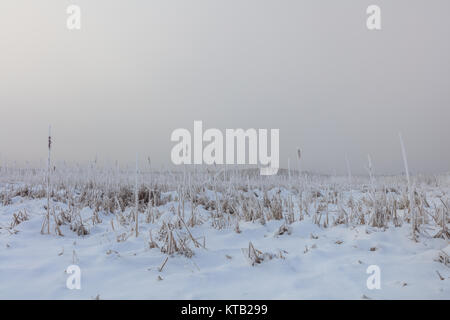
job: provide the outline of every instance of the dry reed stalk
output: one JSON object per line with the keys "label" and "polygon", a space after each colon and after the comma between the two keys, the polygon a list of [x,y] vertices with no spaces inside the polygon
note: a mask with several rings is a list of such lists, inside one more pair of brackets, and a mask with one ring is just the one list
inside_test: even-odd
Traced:
{"label": "dry reed stalk", "polygon": [[252,266],[253,266],[256,264],[260,264],[263,260],[262,256],[261,258],[262,253],[254,248],[252,242],[249,242],[249,246],[248,249],[244,249],[242,250],[243,252],[249,260]]}
{"label": "dry reed stalk", "polygon": [[46,216],[42,225],[41,232],[42,233],[44,233],[45,227],[47,230],[47,234],[50,234],[50,176],[51,168],[50,170],[51,162],[51,143],[52,145],[51,136],[51,126],[49,126],[48,141],[48,149],[47,170],[47,182],[46,190],[47,196],[47,211]]}
{"label": "dry reed stalk", "polygon": [[167,262],[169,257],[166,257],[159,269],[159,272],[163,272],[162,271]]}
{"label": "dry reed stalk", "polygon": [[415,211],[414,201],[411,182],[409,173],[409,169],[407,160],[406,151],[401,133],[399,133],[399,138],[401,146],[402,155],[404,164],[405,172],[407,179],[408,186],[409,208],[410,212],[412,216],[412,231],[413,239],[416,240],[416,231],[418,231],[417,219]]}
{"label": "dry reed stalk", "polygon": [[448,207],[445,202],[444,202],[441,197],[441,199],[440,199],[444,206],[444,208],[442,211],[441,226],[441,230],[433,237],[436,238],[450,239],[450,233],[448,229],[446,224],[447,220],[447,217],[446,217],[448,210],[449,212]]}
{"label": "dry reed stalk", "polygon": [[187,230],[188,234],[196,247],[200,247],[202,246],[192,235],[188,227],[182,218],[180,216],[180,219],[186,230]]}
{"label": "dry reed stalk", "polygon": [[139,233],[138,229],[139,227],[139,216],[138,209],[139,199],[138,180],[138,154],[136,154],[136,163],[135,182],[135,236],[138,237]]}

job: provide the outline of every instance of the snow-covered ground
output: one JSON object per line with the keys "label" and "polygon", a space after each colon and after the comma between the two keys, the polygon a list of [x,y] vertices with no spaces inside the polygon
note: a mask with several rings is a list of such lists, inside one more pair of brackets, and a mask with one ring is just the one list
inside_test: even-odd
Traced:
{"label": "snow-covered ground", "polygon": [[[98,224],[89,223],[89,235],[79,236],[66,225],[60,227],[63,236],[40,233],[45,212],[46,198],[34,199],[15,196],[8,205],[0,206],[0,299],[257,299],[450,299],[450,268],[438,260],[443,251],[450,255],[449,240],[432,238],[439,228],[422,227],[418,242],[411,240],[411,225],[406,223],[399,227],[375,228],[365,225],[351,225],[339,224],[325,228],[313,222],[313,217],[306,215],[301,222],[297,215],[282,235],[278,232],[284,220],[269,220],[264,223],[239,221],[239,233],[235,227],[217,228],[210,227],[213,220],[211,212],[202,207],[197,207],[198,217],[203,221],[190,228],[181,227],[179,232],[191,232],[201,245],[189,245],[193,252],[192,258],[181,254],[166,255],[158,248],[151,248],[149,231],[154,239],[163,222],[173,221],[178,214],[171,207],[177,208],[179,201],[168,202],[158,208],[161,215],[153,222],[146,221],[145,213],[140,216],[139,235],[136,239],[134,231],[121,226],[116,215],[100,212]],[[70,290],[66,287],[67,267],[74,264],[81,268],[81,290]],[[380,267],[381,288],[369,290],[366,284],[369,275],[366,271],[371,264]],[[250,241],[264,259],[261,263],[252,265],[246,254]],[[26,212],[28,219],[11,228],[13,213]],[[92,209],[84,207],[79,214],[86,220],[94,214]],[[52,208],[67,209],[67,204],[54,201]],[[187,216],[191,209],[187,202],[185,209]],[[160,272],[167,255],[168,260]]]}

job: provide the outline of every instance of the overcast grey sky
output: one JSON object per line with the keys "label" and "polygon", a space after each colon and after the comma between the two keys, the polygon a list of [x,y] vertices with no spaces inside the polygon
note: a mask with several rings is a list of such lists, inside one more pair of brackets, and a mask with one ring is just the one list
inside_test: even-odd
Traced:
{"label": "overcast grey sky", "polygon": [[[354,172],[364,172],[368,152],[377,173],[390,173],[403,171],[398,132],[403,132],[411,170],[436,173],[450,171],[450,32],[450,1],[308,0],[149,0],[43,1],[1,0],[0,8],[0,159],[37,161],[46,158],[46,137],[49,122],[54,132],[54,156],[56,160],[84,161],[96,158],[133,162],[136,152],[143,156],[150,155],[156,166],[170,163],[170,133],[177,128],[183,127],[193,131],[193,120],[203,120],[204,128],[280,128],[280,165],[287,166],[287,157],[295,160],[297,147],[302,147],[305,170],[346,173],[345,156],[346,152]],[[371,3],[381,6],[382,31],[369,31],[366,27],[366,9]],[[68,4],[78,4],[82,11],[82,30],[69,32],[66,26]]]}

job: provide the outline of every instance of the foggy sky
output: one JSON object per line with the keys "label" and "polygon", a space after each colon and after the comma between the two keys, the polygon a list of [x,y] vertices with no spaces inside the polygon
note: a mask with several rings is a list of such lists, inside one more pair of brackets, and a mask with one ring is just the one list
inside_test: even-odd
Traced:
{"label": "foggy sky", "polygon": [[[286,168],[288,156],[294,163],[297,147],[303,149],[303,169],[331,173],[346,173],[346,153],[354,173],[363,173],[369,153],[376,173],[394,173],[403,171],[398,131],[403,133],[410,169],[415,172],[437,173],[450,171],[450,32],[450,1],[310,0],[157,0],[101,0],[43,1],[2,0],[0,4],[0,161],[38,161],[46,158],[47,125],[52,124],[54,139],[54,160],[83,161],[98,159],[133,163],[137,151],[142,158],[150,156],[155,166],[170,164],[171,132],[179,127],[193,130],[193,120],[202,120],[205,128],[280,128],[280,165]],[[366,9],[371,3],[381,6],[382,31],[369,31],[366,27]],[[66,27],[68,4],[78,4],[82,11],[82,30],[70,32]]]}

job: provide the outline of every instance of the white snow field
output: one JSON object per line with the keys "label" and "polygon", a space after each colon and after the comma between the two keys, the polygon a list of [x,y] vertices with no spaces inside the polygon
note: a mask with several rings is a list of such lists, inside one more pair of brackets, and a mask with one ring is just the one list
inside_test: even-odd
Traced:
{"label": "white snow field", "polygon": [[[6,175],[0,187],[0,299],[450,299],[450,274],[448,229],[449,177],[414,178],[414,205],[410,206],[405,177],[375,177],[371,182],[361,178],[349,185],[347,178],[319,177],[247,177],[240,173],[226,175],[185,173],[181,174],[165,173],[139,176],[139,233],[136,238],[134,176],[112,174],[88,174],[77,180],[75,173],[62,172],[53,176],[50,203],[50,227],[46,229],[47,202],[45,180],[41,173]],[[67,267],[74,264],[81,268],[81,290],[66,288]],[[365,272],[371,264],[380,267],[380,289],[368,289],[367,280],[371,275]],[[413,233],[414,220],[417,227]]]}

